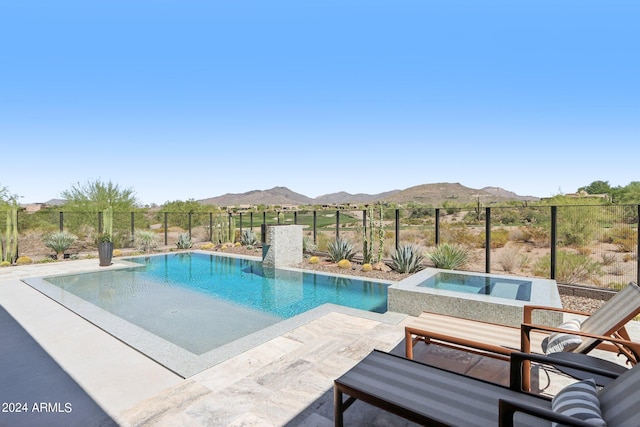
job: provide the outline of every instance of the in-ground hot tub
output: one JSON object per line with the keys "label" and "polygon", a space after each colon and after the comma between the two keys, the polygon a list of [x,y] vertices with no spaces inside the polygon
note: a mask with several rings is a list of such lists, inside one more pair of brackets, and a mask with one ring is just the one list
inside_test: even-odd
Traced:
{"label": "in-ground hot tub", "polygon": [[[556,281],[547,279],[522,277],[428,268],[388,288],[388,310],[417,316],[424,311],[519,327],[523,320],[523,305],[539,305],[555,307],[562,307]],[[535,311],[533,322],[538,323],[556,325],[562,322],[562,313]]]}

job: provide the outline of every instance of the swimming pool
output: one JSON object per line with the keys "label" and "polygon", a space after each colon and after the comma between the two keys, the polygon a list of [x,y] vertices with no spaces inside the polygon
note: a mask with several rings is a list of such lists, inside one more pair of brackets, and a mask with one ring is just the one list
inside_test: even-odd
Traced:
{"label": "swimming pool", "polygon": [[[388,288],[388,310],[418,316],[424,311],[519,327],[523,320],[523,308],[525,304],[558,307],[562,307],[556,281],[552,280],[532,277],[523,277],[494,274],[427,268]],[[556,325],[562,322],[562,314],[549,312],[535,312],[534,321],[541,324]]]}
{"label": "swimming pool", "polygon": [[[314,316],[313,312],[326,307],[341,307],[347,310],[383,313],[387,311],[387,290],[389,283],[361,280],[355,277],[314,274],[295,269],[263,269],[260,260],[223,256],[201,252],[179,252],[167,254],[119,259],[123,267],[78,274],[25,279],[27,283],[108,332],[183,376],[189,375],[226,358],[225,353],[234,353],[239,348],[246,348],[258,336],[265,337],[276,336],[297,323],[293,318]],[[245,339],[246,345],[238,344]]]}

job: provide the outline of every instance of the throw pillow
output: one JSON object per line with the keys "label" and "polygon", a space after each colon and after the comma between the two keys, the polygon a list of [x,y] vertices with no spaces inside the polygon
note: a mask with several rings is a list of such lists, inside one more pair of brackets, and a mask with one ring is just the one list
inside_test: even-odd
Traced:
{"label": "throw pillow", "polygon": [[605,427],[606,423],[602,417],[595,381],[592,379],[576,382],[565,387],[552,398],[552,410],[557,413],[573,417],[584,421],[595,426],[600,426]]}
{"label": "throw pillow", "polygon": [[[578,347],[582,342],[582,338],[578,335],[567,333],[553,333],[542,341],[542,348],[545,354],[566,351],[571,351]],[[581,321],[577,319],[572,319],[572,320],[565,322],[558,326],[558,328],[570,331],[580,331]]]}

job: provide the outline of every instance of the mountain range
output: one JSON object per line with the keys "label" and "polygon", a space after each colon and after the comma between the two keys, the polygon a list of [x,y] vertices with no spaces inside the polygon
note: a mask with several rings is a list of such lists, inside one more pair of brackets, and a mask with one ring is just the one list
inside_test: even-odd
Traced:
{"label": "mountain range", "polygon": [[497,187],[485,187],[481,189],[475,189],[464,186],[459,183],[433,183],[410,187],[403,190],[394,190],[376,194],[351,194],[343,191],[324,195],[313,198],[297,193],[285,187],[276,187],[265,190],[254,190],[243,193],[229,193],[219,196],[198,200],[200,203],[221,206],[261,205],[309,205],[356,204],[383,202],[407,203],[414,202],[434,206],[440,206],[446,201],[461,203],[475,202],[479,199],[484,203],[491,203],[511,201],[534,201],[540,199],[532,196],[522,196],[510,191]]}

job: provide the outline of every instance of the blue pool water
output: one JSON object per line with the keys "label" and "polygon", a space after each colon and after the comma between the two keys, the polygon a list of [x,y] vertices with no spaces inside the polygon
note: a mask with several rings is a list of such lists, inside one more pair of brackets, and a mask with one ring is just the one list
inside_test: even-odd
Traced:
{"label": "blue pool water", "polygon": [[307,273],[300,271],[273,269],[262,269],[262,262],[194,252],[182,252],[169,254],[126,259],[141,266],[135,267],[44,278],[48,282],[143,329],[195,354],[200,354],[327,303],[380,313],[387,311],[387,284],[351,278]]}
{"label": "blue pool water", "polygon": [[532,281],[526,280],[511,279],[502,277],[474,275],[443,272],[439,272],[418,285],[418,286],[466,293],[490,295],[501,298],[524,301],[530,301],[531,295]]}

